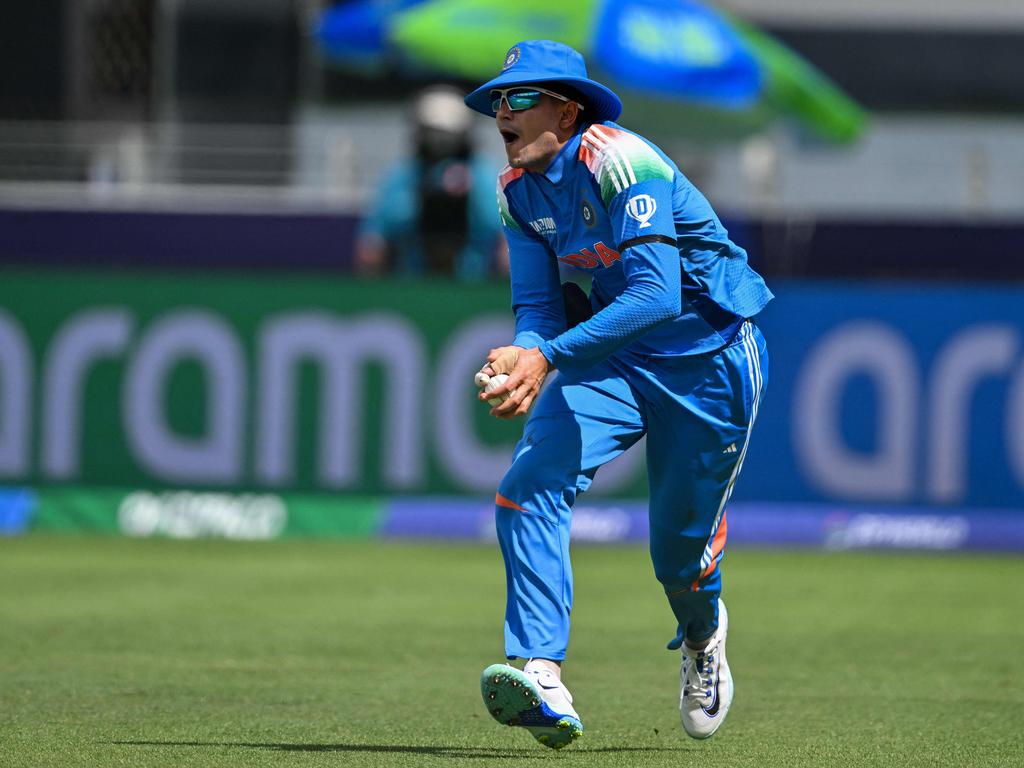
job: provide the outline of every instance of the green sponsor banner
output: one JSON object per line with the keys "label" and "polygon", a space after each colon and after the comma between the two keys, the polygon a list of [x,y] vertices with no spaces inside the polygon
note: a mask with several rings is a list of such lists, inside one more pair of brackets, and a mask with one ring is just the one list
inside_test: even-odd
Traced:
{"label": "green sponsor banner", "polygon": [[383,499],[353,495],[244,493],[180,490],[156,491],[78,486],[42,489],[38,494],[32,530],[75,533],[84,532],[119,533],[133,537],[202,538],[223,538],[243,540],[264,540],[291,537],[370,537],[380,528],[383,515]]}
{"label": "green sponsor banner", "polygon": [[120,529],[118,522],[118,508],[127,492],[100,488],[73,487],[69,488],[53,488],[37,492],[36,505],[30,529],[69,533],[88,532],[118,533]]}
{"label": "green sponsor banner", "polygon": [[[444,281],[356,281],[338,276],[306,276],[27,270],[6,272],[0,284],[0,481],[44,488],[53,485],[213,490],[241,493],[450,494],[492,492],[507,466],[523,423],[494,420],[476,399],[472,378],[490,348],[510,342],[514,332],[508,289],[504,283],[471,285]],[[591,494],[643,495],[642,451],[635,451],[603,469]]]}

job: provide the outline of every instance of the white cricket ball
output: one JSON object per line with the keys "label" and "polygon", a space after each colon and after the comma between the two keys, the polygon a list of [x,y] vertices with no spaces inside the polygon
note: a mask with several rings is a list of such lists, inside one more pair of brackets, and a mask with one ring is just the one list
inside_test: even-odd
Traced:
{"label": "white cricket ball", "polygon": [[[482,371],[478,371],[474,378],[474,383],[478,388],[482,388],[485,392],[489,392],[502,385],[508,378],[508,374],[502,373],[491,376]],[[493,398],[490,398],[486,401],[492,406],[497,406],[509,398],[509,394],[504,394]]]}

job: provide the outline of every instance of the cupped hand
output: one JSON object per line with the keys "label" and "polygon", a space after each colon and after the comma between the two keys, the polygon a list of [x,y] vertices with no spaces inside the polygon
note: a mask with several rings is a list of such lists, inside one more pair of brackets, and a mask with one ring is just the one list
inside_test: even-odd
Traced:
{"label": "cupped hand", "polygon": [[480,392],[479,399],[483,402],[508,393],[508,399],[491,409],[490,414],[498,418],[509,419],[526,414],[538,395],[546,377],[553,367],[537,347],[526,349],[515,346],[506,346],[493,349],[488,354],[488,362],[481,370],[492,376],[501,373],[508,373],[509,377],[504,384],[486,393]]}

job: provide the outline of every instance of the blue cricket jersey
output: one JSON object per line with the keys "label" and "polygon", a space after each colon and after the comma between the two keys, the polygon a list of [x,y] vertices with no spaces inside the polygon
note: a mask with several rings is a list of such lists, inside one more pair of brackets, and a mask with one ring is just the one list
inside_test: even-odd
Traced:
{"label": "blue cricket jersey", "polygon": [[[773,297],[760,276],[748,265],[745,251],[733,243],[708,202],[661,150],[643,138],[609,121],[585,126],[570,139],[543,174],[505,167],[498,179],[498,206],[509,247],[516,334],[513,344],[527,348],[536,346],[556,368],[585,368],[623,349],[658,357],[699,354],[727,345],[744,319],[756,315]],[[567,331],[558,263],[590,273],[593,317]]]}

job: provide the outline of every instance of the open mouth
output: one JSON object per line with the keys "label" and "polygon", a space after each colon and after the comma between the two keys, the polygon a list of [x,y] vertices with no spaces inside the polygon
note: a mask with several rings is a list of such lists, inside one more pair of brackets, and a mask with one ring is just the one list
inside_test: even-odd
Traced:
{"label": "open mouth", "polygon": [[502,138],[506,145],[511,144],[519,138],[518,134],[514,131],[510,129],[501,129],[500,134]]}

